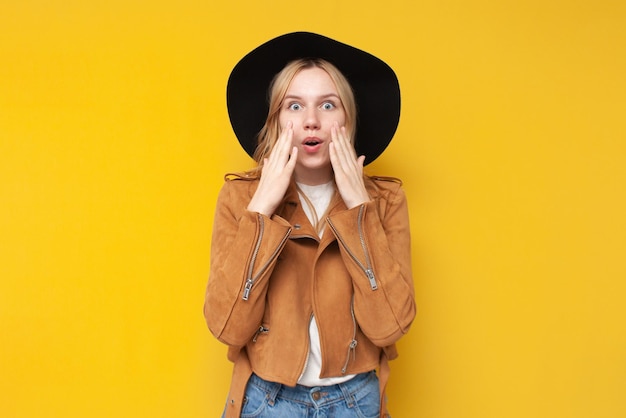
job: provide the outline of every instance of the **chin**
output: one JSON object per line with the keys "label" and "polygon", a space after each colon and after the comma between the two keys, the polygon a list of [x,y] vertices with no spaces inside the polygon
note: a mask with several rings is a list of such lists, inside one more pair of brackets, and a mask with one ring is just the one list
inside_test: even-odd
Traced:
{"label": "chin", "polygon": [[302,171],[308,171],[312,172],[321,171],[327,171],[332,172],[332,168],[329,161],[317,161],[310,160],[306,161],[298,161],[298,165]]}
{"label": "chin", "polygon": [[310,170],[316,170],[329,169],[331,166],[330,162],[326,160],[322,161],[315,159],[317,160],[310,160],[300,161],[300,166],[305,169]]}

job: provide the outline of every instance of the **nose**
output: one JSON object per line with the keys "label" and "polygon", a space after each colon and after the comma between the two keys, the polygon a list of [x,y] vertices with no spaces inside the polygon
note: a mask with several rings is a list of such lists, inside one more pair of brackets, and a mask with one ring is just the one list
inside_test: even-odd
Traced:
{"label": "nose", "polygon": [[303,125],[306,130],[315,130],[319,129],[320,125],[319,118],[317,113],[317,109],[313,108],[314,109],[307,109],[305,117],[303,121]]}

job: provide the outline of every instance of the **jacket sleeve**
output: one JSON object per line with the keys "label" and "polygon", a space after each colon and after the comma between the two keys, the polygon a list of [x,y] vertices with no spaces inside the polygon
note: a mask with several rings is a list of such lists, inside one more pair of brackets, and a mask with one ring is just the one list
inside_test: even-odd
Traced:
{"label": "jacket sleeve", "polygon": [[218,197],[215,215],[211,247],[210,273],[205,297],[204,314],[209,329],[218,340],[231,346],[243,346],[249,341],[260,326],[265,308],[265,300],[269,279],[277,258],[291,232],[291,227],[287,222],[278,217],[274,220],[258,213],[247,211],[241,197],[242,185],[234,185],[238,180],[232,180],[225,183]]}
{"label": "jacket sleeve", "polygon": [[395,188],[387,189],[388,196],[384,199],[376,199],[355,208],[338,213],[327,219],[338,241],[343,260],[353,280],[354,294],[354,313],[361,330],[375,344],[382,347],[391,345],[407,332],[416,314],[416,309],[412,276],[409,221],[407,204],[405,195],[399,184],[394,184]]}

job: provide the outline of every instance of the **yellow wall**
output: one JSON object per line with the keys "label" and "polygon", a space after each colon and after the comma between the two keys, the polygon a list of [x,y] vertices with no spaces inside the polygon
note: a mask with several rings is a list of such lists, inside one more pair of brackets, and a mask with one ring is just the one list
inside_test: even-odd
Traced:
{"label": "yellow wall", "polygon": [[231,371],[223,347],[206,331],[201,311],[207,273],[214,202],[225,171],[248,168],[252,164],[234,140],[225,109],[225,84],[231,68],[253,46],[292,29],[318,31],[381,56],[397,70],[403,91],[403,114],[397,136],[386,153],[368,171],[404,178],[411,207],[415,279],[420,311],[410,334],[400,342],[401,357],[393,363],[390,406],[395,417],[446,418],[613,418],[626,416],[626,259],[626,120],[626,3],[621,0],[434,1],[278,1],[150,0],[1,0],[0,25],[0,416],[8,418],[133,417],[194,418],[219,416]]}

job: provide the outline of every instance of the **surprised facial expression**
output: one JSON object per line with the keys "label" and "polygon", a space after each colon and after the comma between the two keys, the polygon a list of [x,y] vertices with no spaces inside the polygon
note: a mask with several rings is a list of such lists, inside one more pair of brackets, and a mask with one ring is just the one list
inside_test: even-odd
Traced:
{"label": "surprised facial expression", "polygon": [[328,147],[331,141],[331,128],[336,121],[340,127],[345,125],[345,112],[336,87],[333,81],[326,71],[320,68],[315,67],[302,70],[294,77],[289,86],[280,110],[279,121],[283,130],[289,120],[293,125],[293,146],[298,147],[298,160],[296,166],[296,177],[306,175],[311,171],[325,171],[332,177],[332,171]]}

